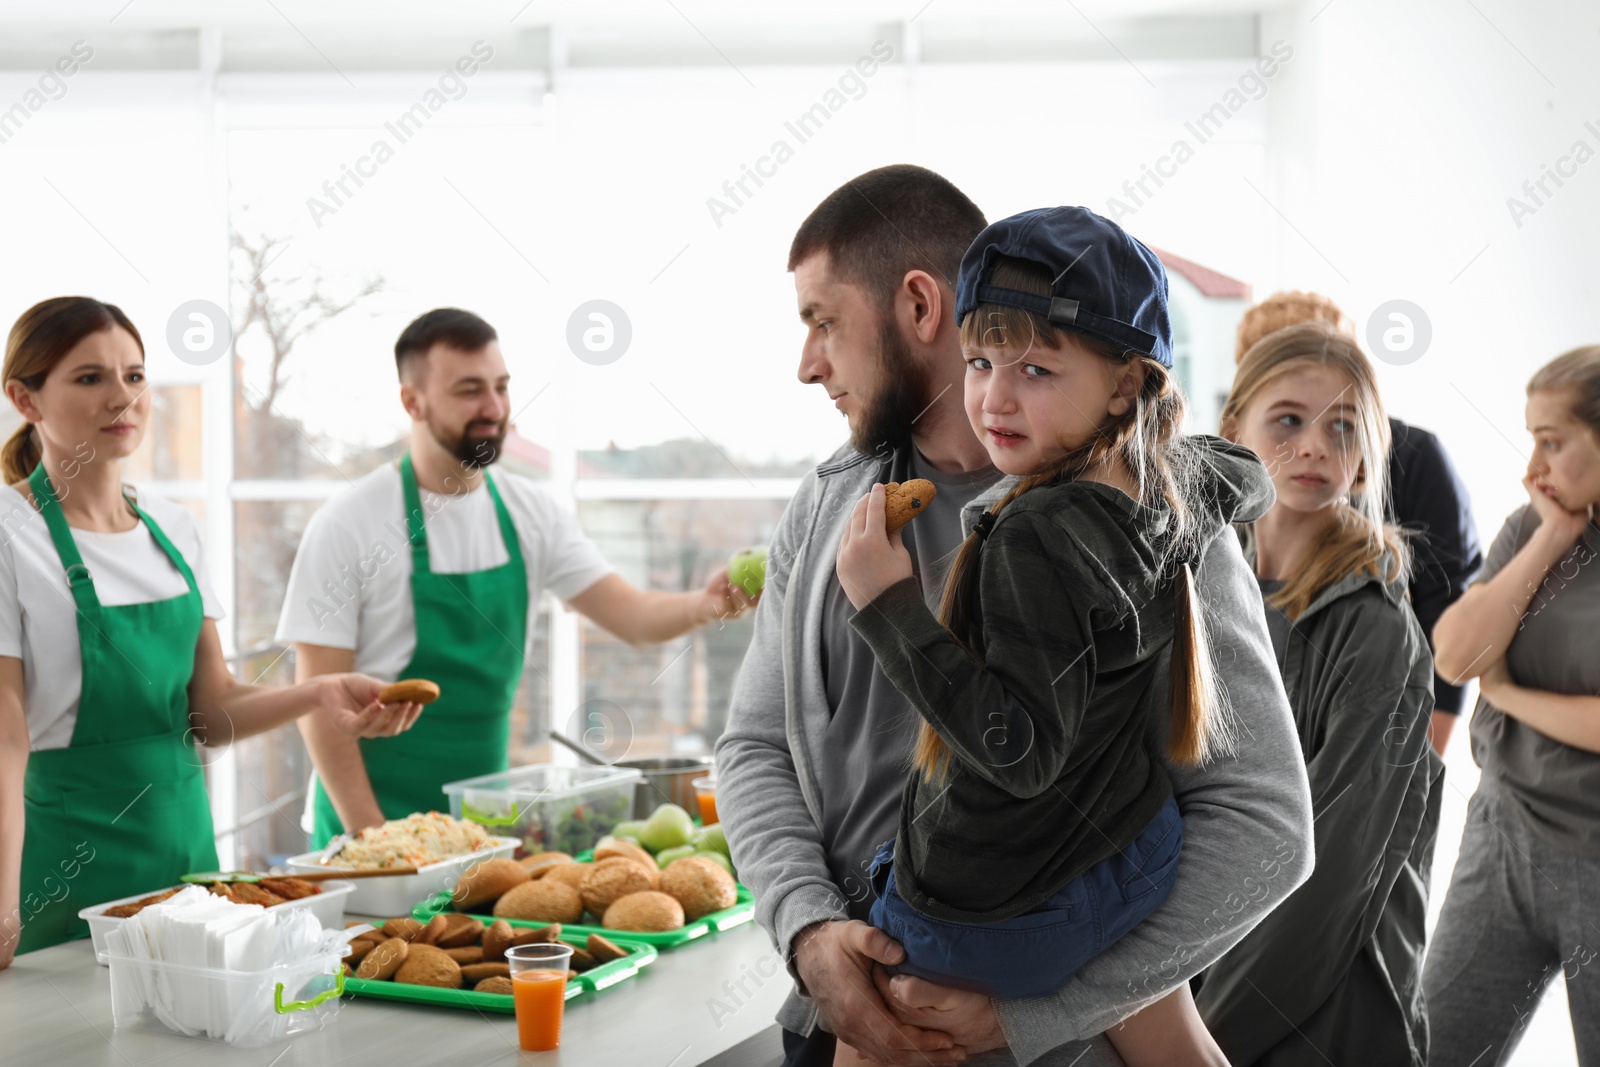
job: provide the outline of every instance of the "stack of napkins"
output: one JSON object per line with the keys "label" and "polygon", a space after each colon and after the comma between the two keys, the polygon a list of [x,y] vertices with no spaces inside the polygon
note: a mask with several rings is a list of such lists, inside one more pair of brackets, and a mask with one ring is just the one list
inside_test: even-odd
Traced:
{"label": "stack of napkins", "polygon": [[285,1001],[300,999],[308,984],[320,974],[331,976],[346,939],[346,931],[324,931],[316,918],[306,909],[266,909],[260,906],[238,904],[193,885],[162,902],[144,908],[108,934],[114,1017],[134,1016],[148,1010],[168,1029],[184,1035],[211,1038],[246,1046],[262,1045],[286,1035],[293,1015],[275,1013],[274,988],[282,981]]}

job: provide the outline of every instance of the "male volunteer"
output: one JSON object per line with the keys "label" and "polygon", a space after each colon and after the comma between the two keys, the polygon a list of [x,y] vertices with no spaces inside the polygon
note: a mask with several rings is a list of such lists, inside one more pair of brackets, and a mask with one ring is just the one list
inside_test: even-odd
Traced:
{"label": "male volunteer", "polygon": [[[741,877],[757,893],[758,915],[797,983],[779,1014],[788,1065],[832,1065],[836,1036],[880,1064],[939,1065],[995,1049],[982,1063],[1118,1063],[1102,1032],[1217,959],[1306,878],[1312,865],[1311,807],[1305,771],[1267,632],[1258,587],[1230,530],[1211,543],[1198,575],[1211,644],[1242,727],[1240,753],[1199,768],[1168,768],[1187,827],[1177,886],[1164,906],[1054,994],[1033,1000],[995,1002],[904,975],[887,981],[880,966],[900,960],[901,947],[863,922],[872,901],[865,870],[876,846],[893,835],[918,714],[885,676],[847,621],[852,609],[835,576],[837,550],[847,516],[873,483],[928,477],[938,488],[936,505],[901,533],[931,608],[937,605],[947,563],[978,513],[1007,489],[962,411],[964,361],[954,314],[953,284],[963,254],[986,220],[952,183],[923,168],[901,165],[865,173],[830,195],[802,224],[789,255],[806,334],[798,370],[802,383],[821,385],[850,422],[851,442],[804,480],[774,534],[766,588],[717,752],[719,808]],[[1106,306],[1105,279],[1065,277],[1061,293],[1096,311]]]}
{"label": "male volunteer", "polygon": [[342,830],[355,830],[418,811],[449,810],[442,784],[507,767],[511,704],[523,669],[532,616],[545,589],[630,645],[665,641],[718,618],[736,617],[753,603],[718,570],[699,592],[675,593],[638,590],[612,571],[575,520],[528,479],[487,471],[500,455],[512,412],[507,368],[493,327],[472,312],[447,308],[428,312],[407,326],[395,345],[401,402],[412,421],[410,451],[398,463],[374,470],[322,507],[309,523],[293,566],[277,637],[296,646],[298,678],[357,669],[384,679],[423,678],[439,684],[442,695],[404,736],[356,741],[316,723],[301,727],[319,778],[313,794],[315,848]]}

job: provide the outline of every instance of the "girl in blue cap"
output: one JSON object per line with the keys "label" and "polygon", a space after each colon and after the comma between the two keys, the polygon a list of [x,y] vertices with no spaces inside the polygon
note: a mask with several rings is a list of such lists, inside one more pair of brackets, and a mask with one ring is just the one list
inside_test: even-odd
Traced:
{"label": "girl in blue cap", "polygon": [[[882,486],[859,502],[839,548],[837,575],[856,612],[850,621],[922,718],[896,834],[874,857],[872,921],[906,949],[902,972],[1008,999],[1053,992],[1166,900],[1176,878],[1184,826],[1162,758],[1194,765],[1231,746],[1230,721],[1213,680],[1190,564],[1227,523],[1258,514],[1270,503],[1270,480],[1254,454],[1220,439],[1181,437],[1184,401],[1172,377],[1165,274],[1155,255],[1110,222],[1081,207],[1028,212],[986,228],[963,258],[956,305],[967,368],[964,409],[997,468],[1015,480],[982,517],[951,565],[937,619],[926,607],[898,532],[886,535]],[[1107,1035],[1129,1065],[1225,1062],[1181,987]]]}

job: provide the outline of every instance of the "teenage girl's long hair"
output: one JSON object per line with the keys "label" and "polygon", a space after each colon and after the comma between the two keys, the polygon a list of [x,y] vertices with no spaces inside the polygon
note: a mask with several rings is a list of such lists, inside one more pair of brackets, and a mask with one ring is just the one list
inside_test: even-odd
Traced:
{"label": "teenage girl's long hair", "polygon": [[[80,341],[97,331],[119,327],[129,332],[143,352],[142,338],[133,324],[118,306],[81,296],[49,298],[25,310],[12,327],[7,340],[0,382],[20,381],[31,391],[38,391],[50,373]],[[43,459],[39,432],[32,423],[24,422],[0,448],[0,465],[6,485],[26,479]]]}
{"label": "teenage girl's long hair", "polygon": [[[1108,418],[1089,439],[1047,467],[1024,477],[988,511],[996,515],[1025,493],[1058,482],[1095,474],[1119,460],[1135,481],[1140,504],[1170,510],[1170,523],[1161,572],[1172,574],[1175,622],[1169,683],[1171,724],[1167,757],[1177,765],[1192,766],[1233,747],[1234,721],[1215,678],[1192,570],[1206,546],[1196,544],[1196,523],[1189,502],[1204,482],[1205,462],[1201,452],[1180,437],[1185,403],[1176,383],[1160,363],[1075,332],[1072,339],[1116,364],[1145,360],[1145,383],[1134,405],[1123,416]],[[963,348],[1014,348],[1019,359],[1029,344],[1060,350],[1065,333],[1041,316],[1009,306],[981,305],[966,317],[960,332]],[[938,618],[958,644],[976,659],[982,660],[973,638],[978,622],[980,536],[971,533],[957,551],[945,585]],[[1052,292],[1050,272],[1031,262],[1002,258],[995,268],[992,285],[1047,296]],[[932,727],[924,721],[913,749],[913,764],[929,781],[940,782],[948,775],[953,753]]]}
{"label": "teenage girl's long hair", "polygon": [[[1244,414],[1261,390],[1281,375],[1310,366],[1325,366],[1342,373],[1353,383],[1348,398],[1355,411],[1354,458],[1359,465],[1349,501],[1337,506],[1336,521],[1281,589],[1266,600],[1292,620],[1298,619],[1323,590],[1354,573],[1372,573],[1391,583],[1403,579],[1410,563],[1404,532],[1387,522],[1388,464],[1391,435],[1372,365],[1351,336],[1322,322],[1305,322],[1269,333],[1244,353],[1221,417],[1222,435],[1236,440]],[[1274,457],[1262,457],[1270,466]]]}

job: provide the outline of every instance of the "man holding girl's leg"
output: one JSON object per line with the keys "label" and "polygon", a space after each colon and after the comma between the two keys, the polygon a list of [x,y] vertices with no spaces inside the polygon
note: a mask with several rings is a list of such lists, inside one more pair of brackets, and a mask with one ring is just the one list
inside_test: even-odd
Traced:
{"label": "man holding girl's leg", "polygon": [[[799,372],[802,382],[822,385],[850,422],[852,441],[804,481],[773,538],[767,585],[718,753],[720,797],[740,873],[758,894],[758,915],[798,984],[780,1014],[790,1063],[829,1063],[836,1035],[882,1064],[945,1064],[979,1052],[1007,1049],[985,1062],[1070,1063],[1098,1036],[1218,958],[1307,876],[1312,866],[1309,794],[1257,589],[1231,532],[1220,535],[1201,557],[1198,582],[1208,630],[1245,738],[1237,757],[1170,772],[1187,833],[1176,889],[1167,903],[1055,993],[1027,1000],[999,1002],[906,976],[888,980],[880,968],[903,960],[902,948],[863,921],[872,903],[866,870],[876,846],[893,833],[916,717],[847,624],[852,609],[835,576],[835,560],[849,511],[874,483],[928,476],[941,496],[905,539],[924,592],[937,596],[947,555],[966,535],[959,503],[992,504],[1006,489],[960,410],[962,359],[953,309],[953,283],[965,246],[985,225],[981,213],[947,181],[918,167],[890,167],[864,175],[832,194],[802,226],[790,254],[806,335]],[[1103,1038],[1092,1055],[1079,1063],[1116,1062]]]}

